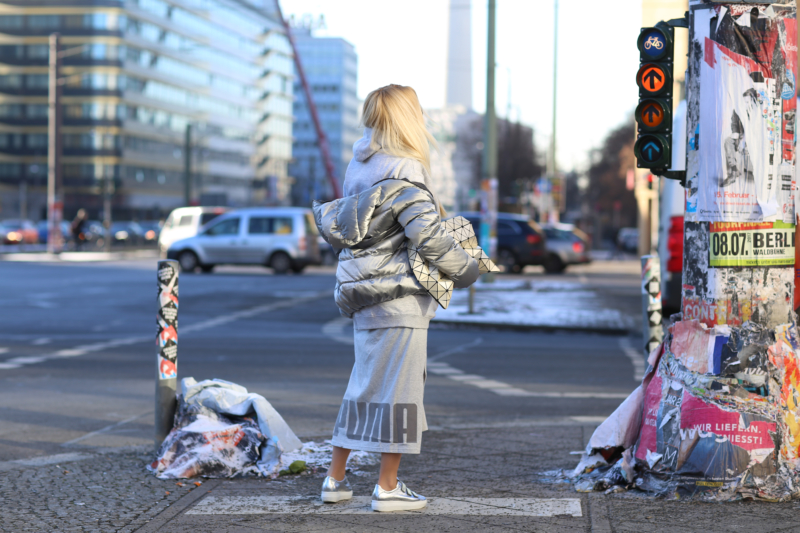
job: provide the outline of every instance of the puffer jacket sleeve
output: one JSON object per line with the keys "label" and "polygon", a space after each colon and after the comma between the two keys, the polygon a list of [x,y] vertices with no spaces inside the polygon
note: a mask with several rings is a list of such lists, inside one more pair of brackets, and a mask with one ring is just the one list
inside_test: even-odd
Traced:
{"label": "puffer jacket sleeve", "polygon": [[394,199],[393,205],[398,206],[397,220],[403,227],[406,236],[413,246],[417,248],[420,255],[452,280],[456,288],[468,287],[478,279],[479,275],[478,263],[444,230],[437,210],[430,196],[418,188],[411,188],[404,191]]}

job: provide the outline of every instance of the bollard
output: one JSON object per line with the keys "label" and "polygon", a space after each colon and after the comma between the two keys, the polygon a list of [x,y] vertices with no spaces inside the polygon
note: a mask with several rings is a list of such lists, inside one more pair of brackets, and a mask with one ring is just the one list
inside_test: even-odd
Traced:
{"label": "bollard", "polygon": [[653,349],[660,344],[663,338],[660,263],[658,255],[641,256],[642,274],[643,329],[644,351],[645,361]]}
{"label": "bollard", "polygon": [[158,449],[172,428],[176,406],[178,330],[178,281],[179,263],[174,260],[164,260],[158,262],[157,274],[158,294],[157,333],[156,341],[157,353],[155,412],[155,448]]}

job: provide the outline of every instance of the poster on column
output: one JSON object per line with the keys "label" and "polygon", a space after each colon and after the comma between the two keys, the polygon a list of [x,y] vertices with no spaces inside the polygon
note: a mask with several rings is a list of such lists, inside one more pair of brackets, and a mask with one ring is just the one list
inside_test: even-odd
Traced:
{"label": "poster on column", "polygon": [[699,186],[697,190],[697,220],[712,222],[794,222],[794,143],[795,100],[796,22],[793,15],[764,5],[758,8],[739,6],[719,9],[717,27],[714,39],[704,38],[701,72],[700,105],[702,111],[696,148],[700,151]]}

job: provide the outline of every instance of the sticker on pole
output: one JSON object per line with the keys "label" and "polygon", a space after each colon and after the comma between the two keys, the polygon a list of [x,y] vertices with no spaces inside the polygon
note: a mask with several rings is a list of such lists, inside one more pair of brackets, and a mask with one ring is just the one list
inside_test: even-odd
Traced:
{"label": "sticker on pole", "polygon": [[776,222],[772,223],[710,223],[709,267],[754,267],[777,266],[794,266],[795,260],[794,231],[796,227],[792,224]]}
{"label": "sticker on pole", "polygon": [[157,333],[156,340],[158,371],[158,376],[160,380],[177,378],[178,323],[177,319],[178,311],[178,270],[176,264],[164,261],[159,263],[158,274],[158,300],[159,308],[157,316]]}

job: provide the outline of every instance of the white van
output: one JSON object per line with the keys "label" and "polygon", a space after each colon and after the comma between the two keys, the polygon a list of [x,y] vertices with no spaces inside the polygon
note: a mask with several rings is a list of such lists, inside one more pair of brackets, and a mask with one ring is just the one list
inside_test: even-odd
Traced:
{"label": "white van", "polygon": [[262,265],[270,268],[276,273],[282,274],[291,271],[299,274],[307,265],[320,264],[320,255],[318,243],[318,233],[312,212],[309,208],[289,207],[249,208],[230,211],[204,226],[196,236],[176,241],[168,248],[167,257],[179,261],[182,271],[192,272],[199,268],[203,272],[211,272],[216,265],[225,264],[248,265]]}
{"label": "white van", "polygon": [[166,221],[159,235],[159,248],[162,253],[166,253],[171,244],[179,240],[194,236],[196,235],[201,227],[218,216],[223,214],[229,210],[225,207],[181,207],[172,211]]}

